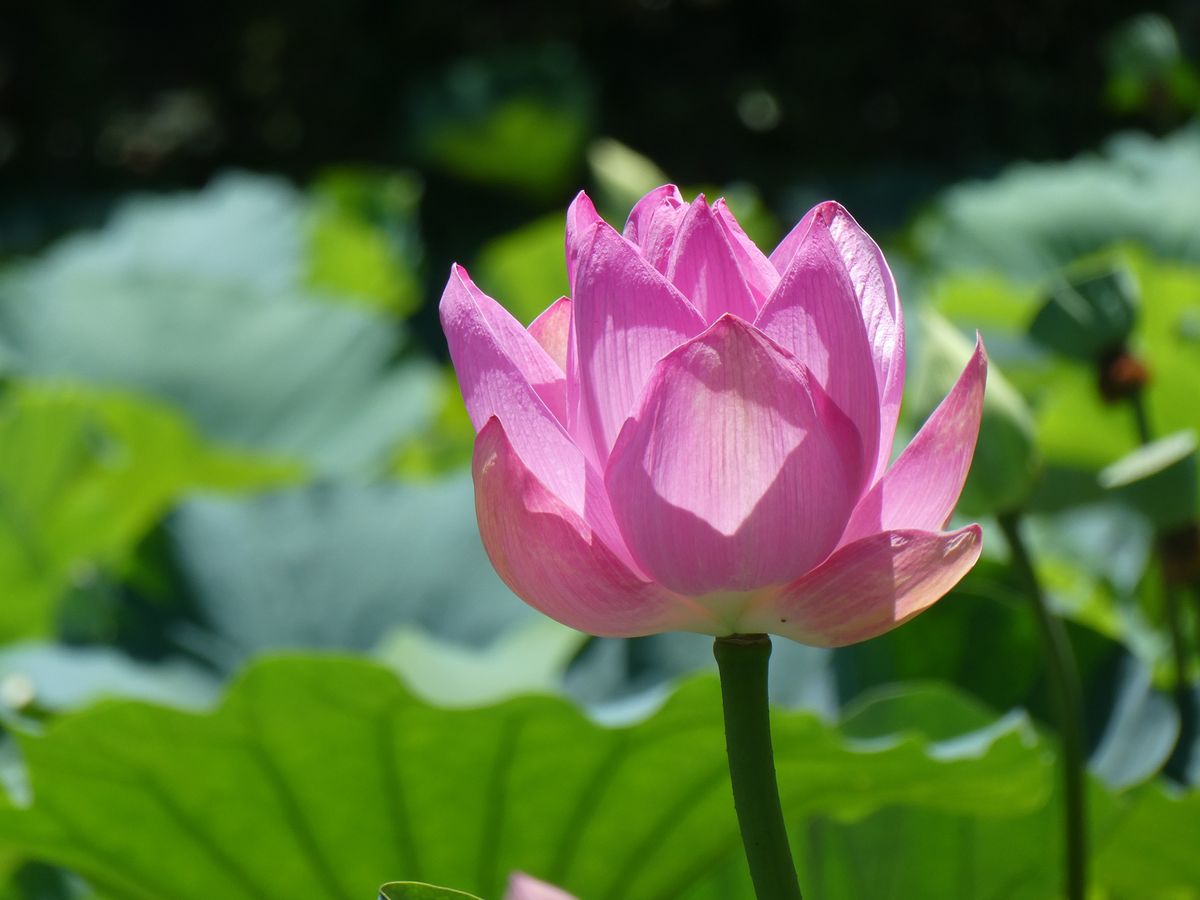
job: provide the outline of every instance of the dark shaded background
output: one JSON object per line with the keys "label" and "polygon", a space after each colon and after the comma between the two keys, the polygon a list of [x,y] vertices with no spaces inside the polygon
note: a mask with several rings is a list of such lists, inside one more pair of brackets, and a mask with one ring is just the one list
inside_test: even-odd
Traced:
{"label": "dark shaded background", "polygon": [[[27,3],[9,12],[0,42],[0,170],[7,194],[105,193],[136,187],[196,186],[220,169],[236,166],[282,172],[302,181],[331,160],[404,164],[415,161],[409,136],[414,92],[455,60],[552,46],[578,63],[594,99],[595,132],[613,136],[646,154],[684,182],[747,179],[766,193],[797,179],[850,180],[865,200],[905,203],[931,186],[993,169],[1008,158],[1059,158],[1093,145],[1115,125],[1103,101],[1105,39],[1115,25],[1145,8],[1167,13],[1188,45],[1199,21],[1197,3],[1153,5],[1117,1],[1020,4],[999,0],[969,4],[761,4],[659,0],[594,3],[329,2],[106,3]],[[753,104],[759,90],[777,102],[778,121],[748,126],[738,103]],[[1156,129],[1171,125],[1150,112],[1129,123]],[[561,198],[542,197],[540,205],[552,209]],[[427,196],[436,209],[437,180]]]}

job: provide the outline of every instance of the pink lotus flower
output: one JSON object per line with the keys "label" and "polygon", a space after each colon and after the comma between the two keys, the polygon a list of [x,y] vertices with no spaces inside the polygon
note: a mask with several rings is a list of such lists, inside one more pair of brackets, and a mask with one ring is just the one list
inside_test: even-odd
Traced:
{"label": "pink lotus flower", "polygon": [[520,872],[511,875],[503,900],[576,900],[573,896],[556,887]]}
{"label": "pink lotus flower", "polygon": [[526,329],[474,285],[462,266],[453,267],[439,310],[468,411],[478,433],[473,462],[478,522],[490,560],[508,586],[534,607],[565,624],[596,635],[629,636],[681,629],[716,635],[769,632],[821,647],[849,644],[884,633],[928,607],[957,583],[979,557],[980,527],[943,532],[966,477],[979,429],[987,359],[980,344],[956,385],[900,457],[888,467],[904,383],[903,322],[894,281],[879,248],[840,205],[828,201],[812,209],[768,257],[749,240],[723,201],[686,203],[670,184],[648,193],[633,209],[622,235],[605,223],[582,192],[567,212],[566,253],[572,296],[558,299]]}

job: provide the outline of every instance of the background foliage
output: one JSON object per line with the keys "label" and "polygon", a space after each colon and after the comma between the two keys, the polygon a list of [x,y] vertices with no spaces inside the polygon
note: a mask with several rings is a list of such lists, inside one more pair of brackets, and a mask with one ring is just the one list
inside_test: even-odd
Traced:
{"label": "background foliage", "polygon": [[[476,537],[468,463],[472,439],[436,321],[436,300],[452,259],[526,323],[565,289],[562,209],[582,186],[617,223],[639,193],[667,178],[729,200],[755,239],[768,246],[815,200],[838,197],[885,246],[906,298],[910,374],[901,429],[912,433],[944,392],[979,329],[993,358],[983,439],[960,513],[985,524],[985,559],[945,601],[900,631],[836,653],[777,643],[772,674],[781,786],[805,886],[816,898],[1050,898],[1059,884],[1058,750],[1035,628],[994,516],[1020,509],[1053,606],[1067,621],[1085,682],[1095,897],[1155,900],[1200,898],[1200,542],[1194,436],[1200,429],[1200,86],[1195,5],[1051,4],[1032,17],[1006,4],[785,8],[699,1],[558,5],[315,3],[289,7],[258,1],[240,4],[47,4],[8,11],[0,42],[0,895],[5,900],[368,897],[386,880],[429,880],[494,898],[515,868],[558,882],[583,898],[748,898],[726,779],[709,639],[684,634],[623,641],[589,639],[539,618],[495,578]],[[1144,436],[1129,403],[1103,399],[1097,358],[1120,348],[1147,367]],[[1182,434],[1147,454],[1141,441]]]}

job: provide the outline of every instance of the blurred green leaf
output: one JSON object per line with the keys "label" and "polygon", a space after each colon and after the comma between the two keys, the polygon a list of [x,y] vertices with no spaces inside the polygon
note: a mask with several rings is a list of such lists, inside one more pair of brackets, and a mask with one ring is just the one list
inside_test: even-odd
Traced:
{"label": "blurred green leaf", "polygon": [[391,467],[393,473],[401,477],[412,479],[441,475],[470,465],[476,433],[466,409],[455,373],[450,366],[442,369],[438,390],[437,413],[426,427],[408,437],[396,450]]}
{"label": "blurred green leaf", "polygon": [[435,636],[424,630],[408,627],[399,629],[386,637],[374,654],[375,658],[398,674],[417,696],[440,706],[463,706],[480,705],[527,693],[559,694],[568,664],[588,637],[545,617],[538,617],[503,632],[484,648],[470,648]]}
{"label": "blurred green leaf", "polygon": [[419,155],[431,166],[473,182],[503,186],[541,197],[552,196],[563,189],[581,164],[592,115],[592,96],[585,72],[567,47],[549,46],[534,51],[458,61],[437,80],[417,91],[411,99],[408,131]]}
{"label": "blurred green leaf", "polygon": [[1181,57],[1181,51],[1174,27],[1166,17],[1156,13],[1144,13],[1135,16],[1121,24],[1110,37],[1106,52],[1107,61],[1112,70],[1145,78],[1165,74]]}
{"label": "blurred green leaf", "polygon": [[309,282],[314,289],[353,299],[369,307],[399,315],[408,315],[420,305],[422,289],[415,264],[420,255],[416,224],[421,185],[416,176],[408,172],[363,170],[344,168],[325,172],[314,185],[314,201],[310,227]]}
{"label": "blurred green leaf", "polygon": [[1083,367],[1064,365],[1055,368],[1044,387],[1035,409],[1038,431],[1038,441],[1048,461],[1070,467],[1081,467],[1094,473],[1136,447],[1138,441],[1132,412],[1125,405],[1109,405],[1102,400],[1099,392],[1096,373]]}
{"label": "blurred green leaf", "polygon": [[846,710],[842,722],[843,731],[850,737],[867,738],[880,738],[895,734],[909,732],[923,735],[934,740],[948,740],[964,734],[997,725],[1008,727],[1002,719],[997,720],[987,706],[942,682],[910,681],[874,690],[862,696]]}
{"label": "blurred green leaf", "polygon": [[[1062,895],[1061,802],[1056,796],[1044,804],[1011,818],[968,817],[937,810],[895,807],[879,810],[860,822],[843,823],[827,817],[812,817],[801,834],[795,837],[805,891],[826,900],[909,900],[913,898],[953,897],[957,900],[1041,900]],[[1094,896],[1138,900],[1198,900],[1200,894],[1195,848],[1200,832],[1196,793],[1171,797],[1156,783],[1122,795],[1113,795],[1092,781],[1088,796],[1092,891]]]}
{"label": "blurred green leaf", "polygon": [[1044,587],[1058,610],[1099,633],[1120,641],[1134,653],[1151,661],[1161,648],[1154,647],[1152,630],[1136,608],[1136,598],[1153,549],[1154,532],[1147,522],[1121,505],[1110,502],[1078,506],[1051,514],[1029,518],[1031,540],[1038,549],[1035,564]]}
{"label": "blurred green leaf", "polygon": [[1200,818],[1200,792],[1181,794],[1155,782],[1113,803],[1113,814],[1107,817],[1111,825],[1096,834],[1096,853],[1095,874],[1098,882],[1110,886],[1113,896],[1162,900],[1197,900],[1200,896],[1200,855],[1194,851],[1200,840],[1196,831]]}
{"label": "blurred green leaf", "polygon": [[[717,683],[708,678],[687,684],[651,720],[614,731],[594,725],[561,700],[530,697],[471,711],[437,710],[412,699],[387,672],[364,663],[332,659],[262,661],[240,678],[219,710],[205,717],[123,702],[61,719],[43,737],[21,736],[35,798],[29,809],[0,808],[0,839],[39,858],[67,864],[116,897],[241,898],[352,897],[374,889],[380,871],[400,872],[496,897],[511,870],[529,871],[583,897],[682,897],[716,870],[740,865],[741,854],[726,771]],[[1048,756],[1019,719],[934,742],[911,732],[864,743],[807,714],[779,714],[774,726],[784,807],[795,820],[818,813],[846,821],[894,804],[986,817],[1027,814],[1042,805],[1050,777]],[[725,897],[750,897],[744,874]],[[943,702],[931,693],[906,709]]]}
{"label": "blurred green leaf", "polygon": [[[0,650],[0,700],[19,707],[31,705],[42,711],[56,711],[79,708],[107,698],[129,698],[189,707],[203,707],[215,699],[219,686],[217,678],[209,671],[195,664],[179,660],[156,662],[137,661],[112,648],[71,646],[59,644],[26,642],[6,646]],[[18,697],[25,702],[12,704]]]}
{"label": "blurred green leaf", "polygon": [[[634,638],[591,638],[567,670],[563,685],[567,694],[606,722],[622,722],[637,718],[656,705],[681,678],[702,672],[717,673],[711,636],[687,632],[669,632]],[[840,708],[832,661],[835,653],[828,649],[805,646],[791,641],[777,641],[772,648],[769,688],[771,702],[782,707],[808,710],[823,716],[836,716]]]}
{"label": "blurred green leaf", "polygon": [[978,270],[998,271],[1023,280],[1044,277],[1079,258],[1122,241],[1136,242],[1162,258],[1200,263],[1200,206],[1193,201],[1200,192],[1200,126],[1191,125],[1161,140],[1138,134],[1122,134],[1108,141],[1102,153],[1085,155],[1065,163],[1016,164],[992,181],[966,183],[949,189],[913,227],[913,240],[919,254],[939,272]]}
{"label": "blurred green leaf", "polygon": [[201,616],[203,629],[190,636],[194,649],[228,670],[256,652],[278,648],[373,649],[393,627],[415,627],[444,640],[481,648],[512,626],[538,616],[508,591],[493,570],[480,543],[473,508],[470,474],[462,473],[430,483],[361,485],[334,483],[310,485],[251,497],[193,496],[180,505],[168,525],[172,551]]}
{"label": "blurred green leaf", "polygon": [[1124,347],[1135,326],[1138,301],[1137,286],[1128,272],[1121,267],[1075,273],[1053,289],[1050,297],[1040,309],[1030,325],[1030,335],[1037,342],[1060,354],[1095,364],[1107,353]]}
{"label": "blurred green leaf", "polygon": [[1119,112],[1145,111],[1160,120],[1166,113],[1177,112],[1200,109],[1200,75],[1183,55],[1176,29],[1169,19],[1159,13],[1139,13],[1120,25],[1109,38],[1105,48],[1108,76],[1105,93],[1110,105]]}
{"label": "blurred green leaf", "polygon": [[710,204],[723,197],[745,232],[765,254],[769,254],[777,242],[782,237],[780,223],[754,187],[747,182],[732,182],[724,185],[708,184],[681,188],[684,197],[689,200],[703,192]]}
{"label": "blurred green leaf", "polygon": [[366,312],[309,301],[271,300],[217,284],[187,283],[166,279],[107,282],[95,280],[62,290],[0,288],[0,336],[17,350],[16,368],[25,378],[78,378],[97,384],[139,390],[172,404],[188,415],[208,438],[237,446],[294,457],[324,472],[345,472],[378,467],[404,435],[423,426],[430,413],[437,371],[425,364],[393,365],[399,335]]}
{"label": "blurred green leaf", "polygon": [[40,258],[41,279],[49,287],[63,289],[95,279],[172,277],[237,284],[253,290],[271,293],[293,292],[304,283],[307,268],[305,220],[309,211],[304,195],[283,178],[245,173],[228,173],[217,177],[204,190],[161,195],[133,194],[118,205],[101,230],[75,234],[52,245]]}
{"label": "blurred green leaf", "polygon": [[670,182],[670,178],[653,161],[613,138],[603,137],[592,142],[587,151],[587,158],[595,189],[594,201],[603,214],[611,220],[625,217],[640,198],[654,188]]}
{"label": "blurred green leaf", "polygon": [[1041,299],[1039,284],[1021,284],[998,272],[949,272],[923,284],[923,291],[933,308],[961,329],[973,328],[981,331],[989,342],[992,335],[1002,335],[1010,341],[1023,340]]}
{"label": "blurred green leaf", "polygon": [[5,870],[0,877],[5,879],[0,885],[0,900],[111,900],[92,889],[76,876],[61,869],[34,862],[4,859],[0,866]]}
{"label": "blurred green leaf", "polygon": [[1050,828],[1034,829],[1029,825],[1042,819],[1036,815],[996,821],[949,815],[929,810],[887,809],[851,825],[817,817],[807,822],[799,860],[808,892],[825,900],[855,900],[864,896],[877,900],[909,900],[913,898],[953,898],[957,900],[1045,900],[1056,895],[1058,858],[1055,849],[1056,833]]}
{"label": "blurred green leaf", "polygon": [[[944,680],[982,700],[994,710],[1027,704],[1037,685],[1040,664],[1033,619],[1018,598],[1006,566],[993,559],[982,559],[950,595],[904,626],[865,643],[844,648],[834,655],[841,697],[848,699],[898,682]],[[991,546],[990,535],[985,535],[985,546]]]}
{"label": "blurred green leaf", "polygon": [[311,282],[315,288],[359,299],[366,305],[397,314],[411,313],[419,301],[419,286],[415,274],[399,267],[385,238],[369,225],[355,218],[336,211],[320,212],[313,223],[312,243]]}
{"label": "blurred green leaf", "polygon": [[[617,228],[621,228],[634,204],[653,188],[671,182],[671,178],[651,160],[612,138],[600,138],[592,143],[588,150],[588,161],[595,186],[594,199],[602,214]],[[703,192],[711,203],[723,196],[746,233],[767,254],[780,237],[780,224],[752,185],[745,182],[735,182],[722,186],[712,184],[684,186],[680,191],[688,201]]]}
{"label": "blurred green leaf", "polygon": [[556,213],[537,220],[490,241],[482,247],[471,270],[473,276],[482,289],[501,303],[520,321],[526,325],[561,296],[568,294],[565,258],[565,215]]}
{"label": "blurred green leaf", "polygon": [[1197,434],[1189,430],[1174,434],[1142,446],[1104,469],[1100,474],[1100,485],[1140,512],[1160,530],[1165,531],[1185,526],[1200,519],[1200,485],[1197,481]]}
{"label": "blurred green leaf", "polygon": [[1180,716],[1167,694],[1154,690],[1151,670],[1139,660],[1129,657],[1120,666],[1118,692],[1108,721],[1090,762],[1092,772],[1110,786],[1123,789],[1147,780],[1158,773],[1171,755],[1180,734]]}
{"label": "blurred green leaf", "polygon": [[71,378],[137,390],[167,401],[186,413],[207,437],[238,446],[293,456],[324,472],[354,472],[379,468],[402,437],[423,426],[431,414],[437,369],[418,361],[396,364],[404,336],[396,322],[353,305],[329,303],[307,291],[303,200],[294,190],[270,179],[230,177],[195,195],[129,202],[101,232],[61,242],[37,262],[9,272],[0,282],[0,344],[6,345],[9,370],[31,378]]}
{"label": "blurred green leaf", "polygon": [[[558,298],[568,293],[565,259],[565,214],[555,213],[536,220],[488,242],[481,248],[471,269],[472,275],[483,290],[503,304],[516,318],[526,325]],[[748,234],[764,247],[770,247],[778,233],[778,225],[752,187],[734,184],[725,189],[710,187],[697,190],[685,189],[684,197],[691,198],[704,189],[711,203],[723,195]],[[623,227],[629,207],[608,211],[610,224],[619,230]]]}
{"label": "blurred green leaf", "polygon": [[[963,514],[977,516],[1021,509],[1034,486],[1040,469],[1040,459],[1035,441],[1033,418],[1023,399],[993,361],[989,366],[982,420],[971,468],[958,505]],[[924,307],[918,317],[917,362],[909,388],[910,408],[930,414],[951,389],[971,355],[973,345],[947,321],[930,308]]]}
{"label": "blurred green leaf", "polygon": [[[994,273],[974,275],[952,275],[929,284],[926,291],[934,308],[962,327],[980,327],[992,358],[1024,396],[1034,412],[1038,447],[1050,468],[1080,469],[1094,474],[1137,447],[1138,439],[1132,411],[1125,404],[1107,405],[1100,395],[1095,367],[1056,359],[1033,346],[1025,335],[1040,303],[1040,286],[1012,283]],[[1189,429],[1200,431],[1200,405],[1195,402],[1196,385],[1200,383],[1200,267],[1153,260],[1145,253],[1128,248],[1118,255],[1139,287],[1142,300],[1131,346],[1151,371],[1144,397],[1152,428],[1159,434]],[[1097,499],[1080,494],[1082,501]]]}
{"label": "blurred green leaf", "polygon": [[293,480],[298,473],[293,465],[253,459],[206,447],[181,417],[159,405],[120,394],[70,387],[21,385],[0,398],[0,580],[6,592],[0,606],[0,638],[46,633],[51,626],[54,604],[75,578],[83,577],[91,566],[118,567],[145,533],[184,491],[197,488],[234,489]]}

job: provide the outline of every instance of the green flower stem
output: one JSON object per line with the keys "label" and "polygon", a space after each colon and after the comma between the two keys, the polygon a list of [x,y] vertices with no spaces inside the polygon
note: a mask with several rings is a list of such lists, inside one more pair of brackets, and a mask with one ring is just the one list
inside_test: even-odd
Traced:
{"label": "green flower stem", "polygon": [[1062,621],[1050,611],[1021,532],[1019,514],[1011,513],[999,516],[999,523],[1009,544],[1012,563],[1024,585],[1032,604],[1047,665],[1050,689],[1059,727],[1062,747],[1062,771],[1065,806],[1066,897],[1070,900],[1084,900],[1087,895],[1088,857],[1085,798],[1085,760],[1083,730],[1082,690],[1072,648]]}
{"label": "green flower stem", "polygon": [[720,636],[714,643],[714,653],[720,673],[728,758],[736,812],[757,900],[802,900],[788,839],[778,792],[770,731],[767,680],[771,643],[766,634]]}
{"label": "green flower stem", "polygon": [[1198,653],[1200,653],[1200,583],[1194,583],[1191,587],[1191,598],[1195,606],[1195,615],[1193,619],[1194,629],[1194,645]]}
{"label": "green flower stem", "polygon": [[1191,705],[1188,681],[1188,653],[1184,631],[1181,588],[1165,579],[1163,586],[1165,605],[1165,613],[1171,637],[1171,646],[1175,681],[1174,688],[1176,699],[1182,715],[1186,718]]}
{"label": "green flower stem", "polygon": [[1151,427],[1143,391],[1140,389],[1129,395],[1129,400],[1135,419],[1135,425],[1140,443],[1144,445],[1150,443],[1153,439],[1153,431]]}
{"label": "green flower stem", "polygon": [[[1167,628],[1170,633],[1174,681],[1173,696],[1181,723],[1177,747],[1186,745],[1192,734],[1194,714],[1188,678],[1189,659],[1184,628],[1179,588],[1167,579],[1167,550],[1160,540],[1158,552],[1163,574],[1163,589],[1165,597],[1165,611]],[[1140,389],[1130,395],[1130,402],[1134,413],[1137,432],[1140,443],[1144,446],[1152,442],[1154,437],[1145,402],[1144,390]]]}

